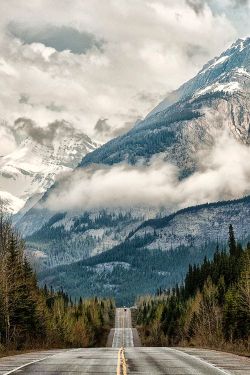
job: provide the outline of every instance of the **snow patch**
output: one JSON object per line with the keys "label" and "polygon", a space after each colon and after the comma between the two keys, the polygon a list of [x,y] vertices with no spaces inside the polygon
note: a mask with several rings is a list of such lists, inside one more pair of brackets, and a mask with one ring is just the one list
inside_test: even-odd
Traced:
{"label": "snow patch", "polygon": [[0,191],[0,198],[6,205],[7,209],[11,211],[12,213],[16,213],[24,206],[25,202],[24,200],[18,198],[6,191]]}
{"label": "snow patch", "polygon": [[239,91],[241,87],[240,86],[239,82],[235,81],[230,81],[232,82],[224,83],[215,83],[211,85],[206,87],[203,89],[198,91],[195,95],[195,97],[197,97],[209,92],[223,92],[232,93],[236,91]]}
{"label": "snow patch", "polygon": [[114,261],[115,262],[104,263],[98,264],[94,266],[94,268],[99,274],[105,272],[109,272],[109,273],[113,272],[114,268],[119,266],[120,267],[124,268],[124,269],[128,270],[132,267],[131,266],[130,264],[126,262],[122,262]]}

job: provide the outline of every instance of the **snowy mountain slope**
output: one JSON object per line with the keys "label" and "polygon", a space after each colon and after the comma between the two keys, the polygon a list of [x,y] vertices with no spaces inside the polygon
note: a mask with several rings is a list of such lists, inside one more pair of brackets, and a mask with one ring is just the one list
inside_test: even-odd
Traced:
{"label": "snowy mountain slope", "polygon": [[80,214],[71,212],[65,213],[53,214],[47,210],[30,210],[25,217],[25,221],[21,219],[17,227],[25,234],[28,247],[30,253],[38,251],[43,254],[43,267],[54,267],[60,264],[67,264],[93,256],[109,249],[117,245],[122,241],[145,220],[155,217],[158,211],[157,209],[153,210],[135,209],[127,210],[118,209],[100,210],[102,211],[94,210]]}
{"label": "snowy mountain slope", "polygon": [[1,203],[3,202],[5,207],[6,207],[7,211],[13,212],[17,212],[22,209],[24,203],[22,199],[20,199],[6,191],[0,191],[0,195]]}
{"label": "snowy mountain slope", "polygon": [[[219,80],[227,79],[230,83],[230,75],[238,72],[242,77],[243,88],[247,88],[244,84],[244,77],[249,76],[250,64],[249,53],[250,55],[249,49],[250,37],[245,38],[240,38],[218,57],[216,57],[208,62],[194,78],[185,83],[179,88],[168,96],[147,115],[146,119],[147,119],[159,112],[164,110],[176,102],[187,98],[191,96],[195,93],[207,88],[214,84],[219,85]],[[232,76],[232,81],[234,81]]]}
{"label": "snowy mountain slope", "polygon": [[250,143],[249,110],[250,68],[250,37],[244,40],[240,39],[219,57],[211,61],[193,78],[169,96],[152,111],[149,115],[126,134],[109,142],[83,159],[81,165],[85,166],[92,163],[100,163],[113,164],[126,160],[130,163],[134,163],[142,158],[146,159],[158,153],[164,153],[166,160],[179,166],[186,174],[195,169],[195,160],[194,156],[200,148],[209,147],[213,144],[215,135],[214,129],[229,129],[233,137],[246,144]]}
{"label": "snowy mountain slope", "polygon": [[10,154],[5,156],[0,159],[0,190],[6,193],[0,193],[0,197],[5,198],[7,193],[11,195],[14,199],[9,199],[10,203],[14,212],[19,211],[28,199],[37,195],[37,200],[39,200],[40,196],[53,184],[57,175],[63,172],[69,171],[75,168],[85,154],[94,150],[98,145],[90,140],[85,134],[75,131],[70,138],[61,134],[57,139],[50,142],[40,143],[29,137],[22,140],[16,150]]}
{"label": "snowy mountain slope", "polygon": [[148,235],[152,236],[152,241],[147,246],[148,249],[157,249],[165,251],[173,250],[179,246],[196,247],[200,247],[204,242],[215,241],[213,242],[226,243],[228,236],[228,225],[232,224],[240,241],[244,241],[250,238],[250,196],[238,200],[213,203],[186,208],[168,216],[158,219],[153,219],[145,222],[134,232],[130,234],[129,238],[143,238]]}

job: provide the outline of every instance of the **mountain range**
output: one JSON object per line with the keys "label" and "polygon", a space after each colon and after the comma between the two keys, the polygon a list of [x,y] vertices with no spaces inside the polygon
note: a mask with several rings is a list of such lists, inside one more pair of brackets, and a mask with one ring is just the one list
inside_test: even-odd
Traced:
{"label": "mountain range", "polygon": [[21,210],[28,200],[25,210],[34,205],[41,197],[54,183],[56,178],[59,174],[73,170],[87,153],[92,151],[99,145],[92,141],[88,136],[81,132],[76,130],[71,126],[71,130],[70,134],[64,134],[63,129],[68,129],[71,125],[63,121],[56,126],[60,126],[62,130],[57,132],[56,136],[52,139],[47,138],[45,142],[26,134],[18,137],[17,146],[14,151],[0,158],[0,197],[8,201],[10,210],[15,213]]}
{"label": "mountain range", "polygon": [[[163,284],[170,284],[179,279],[190,261],[200,261],[206,252],[212,254],[218,241],[223,247],[226,242],[228,225],[233,222],[238,236],[244,241],[248,239],[250,226],[249,197],[229,202],[223,190],[219,196],[223,201],[208,205],[204,200],[204,205],[178,210],[178,206],[170,206],[167,201],[161,206],[143,205],[123,207],[108,207],[72,210],[59,209],[55,212],[46,205],[58,185],[53,185],[50,181],[46,186],[47,190],[39,201],[24,208],[24,213],[15,219],[17,227],[26,238],[30,254],[35,255],[42,281],[59,287],[68,285],[68,290],[77,296],[82,283],[100,285],[93,291],[97,294],[113,294],[127,298],[122,286],[133,269],[136,276],[131,279],[143,288],[135,288],[136,292],[151,290]],[[169,95],[141,121],[137,123],[130,131],[94,150],[95,146],[89,143],[84,156],[77,153],[77,171],[120,165],[124,163],[131,166],[142,165],[147,166],[151,159],[160,156],[161,160],[176,167],[179,173],[179,182],[203,171],[198,155],[202,152],[211,150],[217,143],[219,134],[226,132],[229,138],[237,144],[248,148],[250,141],[249,91],[250,87],[250,37],[237,41],[218,57],[208,62],[195,77]],[[181,266],[169,271],[169,265],[178,252],[182,261]],[[145,279],[145,266],[144,257],[149,262],[151,271],[147,283]],[[163,257],[165,268],[152,270],[153,264]],[[72,286],[68,279],[73,278],[72,270],[77,273],[79,281]],[[17,197],[25,195],[26,191],[22,191]],[[138,271],[141,266],[142,272]]]}
{"label": "mountain range", "polygon": [[165,217],[145,221],[122,242],[113,248],[98,255],[76,262],[42,270],[39,276],[42,284],[52,285],[58,289],[65,287],[73,295],[78,296],[83,295],[87,297],[94,295],[108,296],[112,295],[120,306],[133,304],[138,295],[155,293],[157,289],[171,287],[177,283],[182,283],[190,263],[201,263],[205,257],[210,260],[218,246],[222,249],[227,249],[228,223],[232,224],[239,241],[244,244],[250,241],[250,196],[238,200],[218,202],[186,208]]}

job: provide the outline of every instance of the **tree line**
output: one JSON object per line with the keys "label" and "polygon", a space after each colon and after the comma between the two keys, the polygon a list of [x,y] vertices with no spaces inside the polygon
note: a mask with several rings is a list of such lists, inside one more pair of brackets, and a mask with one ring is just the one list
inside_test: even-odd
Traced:
{"label": "tree line", "polygon": [[54,292],[53,288],[39,287],[35,274],[25,255],[25,243],[12,226],[11,221],[1,207],[0,212],[0,351],[53,347],[85,347],[103,345],[110,328],[113,324],[115,306],[113,300],[93,298],[84,300],[80,298],[74,301],[62,290]]}
{"label": "tree line", "polygon": [[171,289],[158,289],[155,296],[149,296],[138,298],[138,308],[137,321],[144,345],[191,345],[230,350],[249,353],[250,347],[250,243],[243,248],[236,240],[232,225],[229,225],[228,250],[220,250],[218,245],[212,260],[205,259],[201,265],[190,265],[183,285],[178,285]]}

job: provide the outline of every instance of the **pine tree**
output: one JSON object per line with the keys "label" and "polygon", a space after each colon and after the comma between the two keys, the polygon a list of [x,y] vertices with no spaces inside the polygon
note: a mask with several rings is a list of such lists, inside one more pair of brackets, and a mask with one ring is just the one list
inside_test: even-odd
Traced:
{"label": "pine tree", "polygon": [[233,256],[237,255],[237,248],[234,232],[232,224],[230,224],[229,227],[229,239],[228,244],[229,242],[229,247],[230,255]]}

